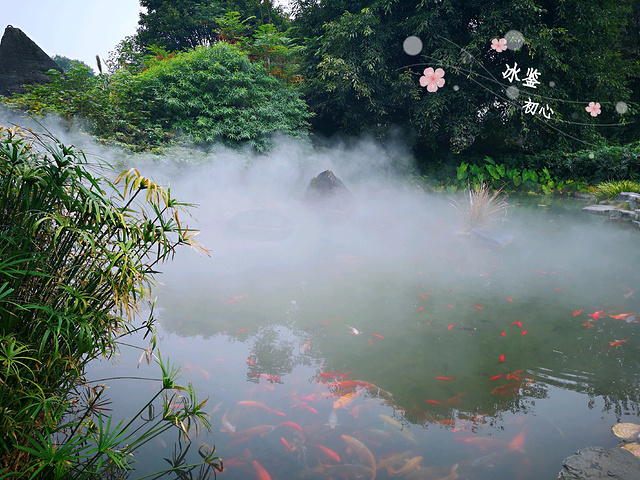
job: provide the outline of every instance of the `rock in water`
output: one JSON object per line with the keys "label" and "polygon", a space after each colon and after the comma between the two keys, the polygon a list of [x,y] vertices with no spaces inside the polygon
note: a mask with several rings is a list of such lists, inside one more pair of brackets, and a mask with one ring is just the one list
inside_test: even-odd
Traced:
{"label": "rock in water", "polygon": [[50,81],[47,71],[53,69],[62,72],[61,68],[34,42],[18,28],[8,25],[0,43],[0,95],[8,96],[15,93],[25,93],[25,85],[42,84]]}
{"label": "rock in water", "polygon": [[573,455],[565,459],[557,480],[638,480],[640,477],[640,459],[636,457],[631,453],[621,448],[605,449],[601,447],[589,447],[578,451]]}
{"label": "rock in water", "polygon": [[334,175],[332,171],[327,170],[312,179],[305,193],[304,200],[307,204],[324,209],[341,212],[349,211],[355,204],[355,198],[349,190],[339,178]]}
{"label": "rock in water", "polygon": [[285,239],[291,235],[296,228],[296,224],[287,217],[276,212],[263,209],[248,210],[237,213],[227,221],[227,225],[231,231],[240,236],[246,238],[259,241],[280,241]]}

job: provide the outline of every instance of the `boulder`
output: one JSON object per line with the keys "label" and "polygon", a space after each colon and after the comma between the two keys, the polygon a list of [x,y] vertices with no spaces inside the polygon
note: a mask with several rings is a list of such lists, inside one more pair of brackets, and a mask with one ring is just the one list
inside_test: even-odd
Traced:
{"label": "boulder", "polygon": [[43,50],[18,28],[8,25],[5,30],[0,45],[0,95],[9,96],[15,93],[26,93],[25,85],[40,84],[51,81],[46,72],[52,69],[62,72],[62,70]]}
{"label": "boulder", "polygon": [[336,177],[332,171],[326,170],[311,180],[304,195],[304,200],[307,204],[324,209],[343,212],[350,210],[355,204],[355,197],[338,177]]}
{"label": "boulder", "polygon": [[601,447],[592,446],[578,451],[574,454],[563,461],[562,469],[558,476],[558,480],[638,480],[640,477],[640,459],[636,457],[628,451],[621,448],[606,449]]}

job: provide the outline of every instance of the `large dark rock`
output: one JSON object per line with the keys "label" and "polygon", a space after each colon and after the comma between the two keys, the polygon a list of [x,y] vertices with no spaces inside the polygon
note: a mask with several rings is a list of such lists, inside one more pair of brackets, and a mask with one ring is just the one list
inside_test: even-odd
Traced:
{"label": "large dark rock", "polygon": [[311,180],[304,197],[304,201],[310,205],[324,209],[338,211],[342,212],[350,210],[355,204],[355,197],[338,177],[335,176],[332,171],[326,170]]}
{"label": "large dark rock", "polygon": [[8,96],[14,93],[22,93],[26,92],[25,85],[40,84],[47,83],[51,79],[45,74],[49,70],[54,69],[62,72],[62,70],[43,50],[18,28],[8,25],[5,30],[0,45],[0,95]]}
{"label": "large dark rock", "polygon": [[605,449],[601,447],[589,447],[578,451],[573,455],[565,459],[561,470],[558,476],[558,480],[640,480],[640,459],[636,457],[628,451],[621,448]]}

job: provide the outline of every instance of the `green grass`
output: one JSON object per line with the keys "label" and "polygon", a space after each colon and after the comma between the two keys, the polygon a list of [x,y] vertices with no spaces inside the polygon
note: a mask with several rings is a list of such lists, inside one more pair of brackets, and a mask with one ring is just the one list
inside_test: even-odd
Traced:
{"label": "green grass", "polygon": [[630,180],[621,180],[617,181],[609,181],[598,184],[595,189],[594,194],[597,200],[614,200],[621,192],[629,192],[640,193],[640,183]]}

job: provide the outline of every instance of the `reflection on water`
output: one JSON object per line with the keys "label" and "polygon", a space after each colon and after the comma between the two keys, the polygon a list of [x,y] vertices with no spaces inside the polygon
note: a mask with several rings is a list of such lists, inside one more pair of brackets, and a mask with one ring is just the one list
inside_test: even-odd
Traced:
{"label": "reflection on water", "polygon": [[[161,353],[185,368],[184,375],[208,401],[213,431],[198,435],[193,442],[214,444],[226,467],[220,478],[237,479],[374,479],[536,479],[556,477],[563,458],[588,445],[609,447],[617,443],[609,428],[618,420],[638,416],[640,356],[635,312],[640,312],[640,274],[636,232],[594,222],[591,217],[575,216],[570,206],[516,208],[500,231],[515,236],[512,245],[498,251],[456,234],[453,210],[440,200],[393,204],[398,193],[382,194],[346,218],[321,219],[295,204],[280,209],[299,226],[289,238],[274,243],[235,237],[213,216],[203,223],[203,241],[213,252],[212,260],[183,254],[166,269],[158,295],[162,328]],[[160,457],[169,456],[175,439],[168,438],[138,456],[140,473],[162,468]],[[112,384],[112,398],[130,398],[131,387],[123,380]],[[138,354],[124,354],[122,364],[135,365]],[[143,399],[156,388],[152,383],[139,389]]]}

